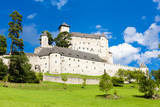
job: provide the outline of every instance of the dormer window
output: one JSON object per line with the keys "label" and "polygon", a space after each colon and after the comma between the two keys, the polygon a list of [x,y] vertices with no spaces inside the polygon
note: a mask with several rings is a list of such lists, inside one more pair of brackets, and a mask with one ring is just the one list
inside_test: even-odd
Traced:
{"label": "dormer window", "polygon": [[71,55],[71,53],[68,54]]}

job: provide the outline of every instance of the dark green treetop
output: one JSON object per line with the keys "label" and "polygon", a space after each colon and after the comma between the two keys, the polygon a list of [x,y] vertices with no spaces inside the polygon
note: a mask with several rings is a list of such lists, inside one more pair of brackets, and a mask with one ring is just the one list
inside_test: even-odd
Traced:
{"label": "dark green treetop", "polygon": [[5,54],[7,50],[7,46],[6,37],[2,35],[0,35],[0,55],[4,55]]}
{"label": "dark green treetop", "polygon": [[59,33],[57,37],[55,38],[54,39],[55,44],[56,42],[56,46],[61,47],[63,47],[68,48],[71,44],[70,39],[71,41],[71,34],[69,32],[65,31],[60,33]]}
{"label": "dark green treetop", "polygon": [[[52,45],[53,41],[53,39],[52,34],[48,31],[46,31],[48,39],[49,46],[50,45]],[[39,38],[40,41],[40,45],[41,43],[41,38],[43,35],[44,34],[40,35],[40,40]],[[43,34],[45,31],[42,31]]]}

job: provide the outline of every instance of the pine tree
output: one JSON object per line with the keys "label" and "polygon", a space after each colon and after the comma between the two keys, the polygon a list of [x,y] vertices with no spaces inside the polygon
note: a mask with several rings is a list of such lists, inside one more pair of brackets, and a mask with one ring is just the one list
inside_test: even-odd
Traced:
{"label": "pine tree", "polygon": [[11,12],[13,13],[8,16],[11,17],[12,17],[12,21],[8,23],[9,27],[10,27],[8,31],[9,31],[9,35],[8,33],[9,38],[13,39],[12,40],[10,52],[10,55],[14,55],[12,54],[17,55],[19,54],[23,51],[24,47],[23,40],[21,39],[19,39],[20,33],[22,33],[23,28],[22,30],[22,23],[21,25],[22,19],[22,15],[20,15],[18,11],[13,11],[15,12]]}
{"label": "pine tree", "polygon": [[[46,31],[47,34],[48,40],[49,45],[52,45],[53,41],[53,39],[52,34],[48,31]],[[41,43],[41,38],[43,35],[40,35],[40,40],[39,38],[40,41],[40,45]],[[42,34],[44,33],[45,31],[42,31]]]}
{"label": "pine tree", "polygon": [[0,35],[0,55],[4,55],[5,54],[7,50],[7,46],[6,37],[2,35]]}

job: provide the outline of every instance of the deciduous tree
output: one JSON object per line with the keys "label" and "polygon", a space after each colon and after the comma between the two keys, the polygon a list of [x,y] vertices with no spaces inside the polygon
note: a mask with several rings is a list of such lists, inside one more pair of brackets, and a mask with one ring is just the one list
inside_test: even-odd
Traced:
{"label": "deciduous tree", "polygon": [[7,50],[7,46],[6,37],[2,35],[0,35],[0,55],[4,55],[5,54]]}

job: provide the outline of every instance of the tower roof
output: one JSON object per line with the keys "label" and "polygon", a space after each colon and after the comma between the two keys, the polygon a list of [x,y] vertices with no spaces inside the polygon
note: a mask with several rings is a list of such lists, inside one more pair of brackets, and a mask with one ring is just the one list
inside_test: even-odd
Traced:
{"label": "tower roof", "polygon": [[70,26],[64,22],[63,25],[62,23],[58,29],[60,29],[61,26],[69,27],[70,29]]}
{"label": "tower roof", "polygon": [[42,36],[47,36],[47,32],[45,30]]}
{"label": "tower roof", "polygon": [[147,67],[143,62],[141,63],[140,64],[140,68],[147,68]]}

